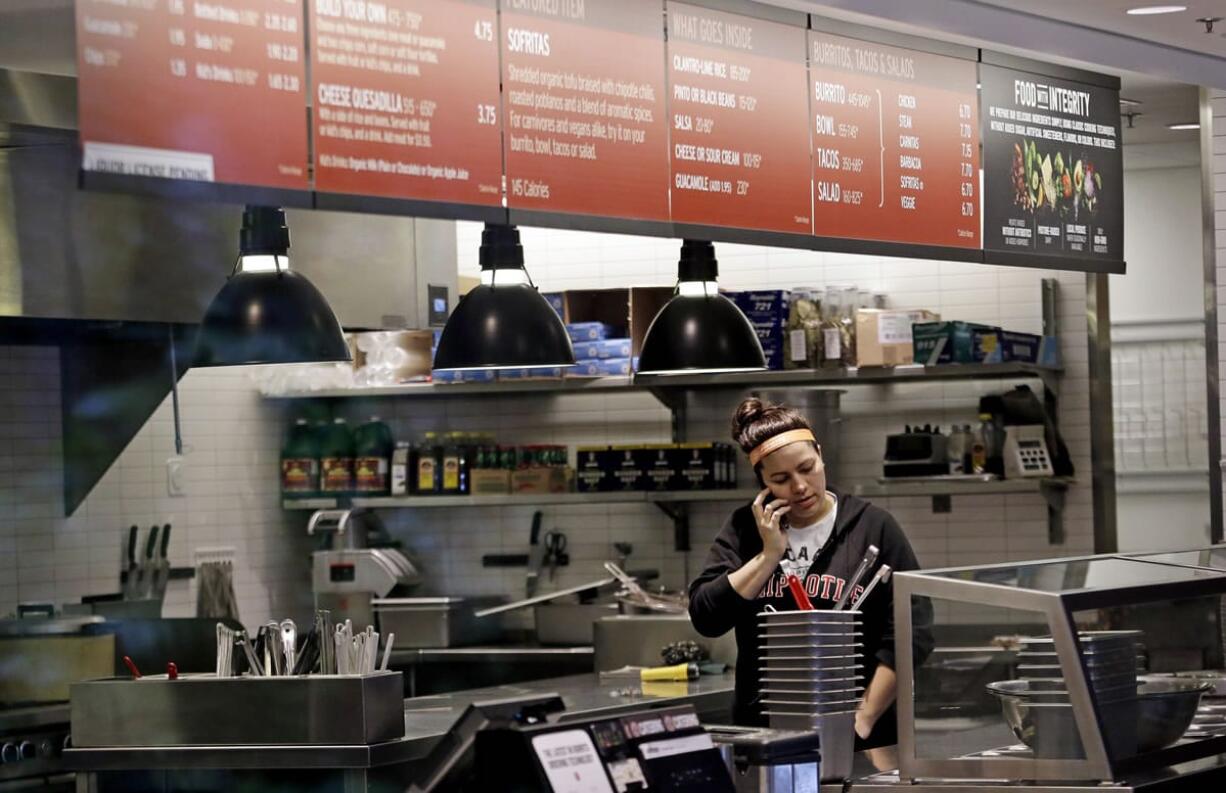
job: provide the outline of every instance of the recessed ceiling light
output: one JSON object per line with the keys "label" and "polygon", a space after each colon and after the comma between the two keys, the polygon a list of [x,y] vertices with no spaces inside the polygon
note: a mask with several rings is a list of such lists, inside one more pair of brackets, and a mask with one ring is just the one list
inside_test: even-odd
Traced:
{"label": "recessed ceiling light", "polygon": [[1187,7],[1183,5],[1156,5],[1152,6],[1145,6],[1130,8],[1125,12],[1130,15],[1154,15],[1174,13],[1186,11]]}
{"label": "recessed ceiling light", "polygon": [[1182,122],[1180,123],[1172,123],[1167,125],[1167,129],[1180,131],[1183,130],[1198,130],[1200,126],[1199,122]]}

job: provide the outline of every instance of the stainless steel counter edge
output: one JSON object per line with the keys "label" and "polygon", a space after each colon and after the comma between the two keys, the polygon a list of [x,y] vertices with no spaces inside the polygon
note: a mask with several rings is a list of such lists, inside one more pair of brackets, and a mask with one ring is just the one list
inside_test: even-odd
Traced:
{"label": "stainless steel counter edge", "polygon": [[407,648],[400,650],[394,650],[391,657],[393,664],[404,664],[438,662],[477,662],[491,658],[511,662],[534,661],[545,661],[561,659],[590,658],[594,656],[594,648],[590,646],[579,646],[575,647],[465,647],[443,648]]}
{"label": "stainless steel counter edge", "polygon": [[68,749],[63,754],[66,766],[75,771],[108,771],[178,769],[277,769],[282,768],[341,769],[369,768],[422,759],[450,728],[470,702],[554,693],[562,697],[567,709],[564,718],[573,719],[583,715],[610,716],[637,709],[692,703],[700,714],[730,710],[734,685],[732,672],[683,683],[641,684],[634,678],[601,679],[592,673],[405,700],[406,735],[403,739],[369,746],[266,745]]}

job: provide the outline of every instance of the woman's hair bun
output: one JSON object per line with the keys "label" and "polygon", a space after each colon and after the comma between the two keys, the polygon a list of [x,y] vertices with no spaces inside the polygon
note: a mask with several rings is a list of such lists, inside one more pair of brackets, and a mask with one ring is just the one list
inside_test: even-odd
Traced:
{"label": "woman's hair bun", "polygon": [[734,413],[733,422],[733,436],[737,435],[741,430],[759,420],[766,413],[767,405],[762,400],[756,397],[749,397],[741,402]]}

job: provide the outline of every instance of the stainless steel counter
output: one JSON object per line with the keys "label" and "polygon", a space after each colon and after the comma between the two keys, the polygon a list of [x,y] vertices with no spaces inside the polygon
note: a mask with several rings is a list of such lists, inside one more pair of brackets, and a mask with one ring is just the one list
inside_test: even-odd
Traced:
{"label": "stainless steel counter", "polygon": [[392,651],[391,662],[396,666],[421,663],[474,663],[539,661],[581,659],[591,659],[595,649],[591,646],[567,647],[549,647],[525,645],[500,646],[482,647],[412,648]]}
{"label": "stainless steel counter", "polygon": [[594,675],[579,675],[405,700],[405,738],[372,746],[228,746],[71,749],[63,753],[67,764],[76,771],[111,771],[176,769],[364,769],[410,762],[424,758],[437,741],[447,732],[470,702],[549,693],[561,695],[569,715],[590,714],[610,715],[652,705],[693,704],[700,716],[717,717],[731,710],[735,676],[727,673],[684,683],[643,684],[629,678],[599,679]]}

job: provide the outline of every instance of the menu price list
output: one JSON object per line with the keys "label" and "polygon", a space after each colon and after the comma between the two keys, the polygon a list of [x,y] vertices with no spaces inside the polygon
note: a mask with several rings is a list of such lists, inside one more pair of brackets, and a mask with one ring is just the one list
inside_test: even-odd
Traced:
{"label": "menu price list", "polygon": [[306,81],[301,0],[76,0],[79,120],[85,170],[131,175],[244,184],[276,188],[307,189],[307,131],[304,119]]}
{"label": "menu price list", "polygon": [[496,0],[315,0],[311,4],[311,63],[317,191],[495,206],[501,206],[502,157],[499,100]]}
{"label": "menu price list", "polygon": [[671,112],[672,220],[679,222],[807,234],[811,232],[811,185],[809,171],[809,134],[802,109],[806,106],[805,31],[801,28],[678,3],[668,3],[668,86]]}
{"label": "menu price list", "polygon": [[664,222],[669,221],[667,122],[665,118],[664,39],[659,0],[501,0],[501,21],[507,199],[509,208]]}
{"label": "menu price list", "polygon": [[986,111],[984,151],[985,163],[984,184],[985,249],[1106,260],[1123,260],[1123,216],[1122,159],[1117,90],[984,64],[981,74]]}
{"label": "menu price list", "polygon": [[980,246],[978,181],[979,157],[976,64],[972,61],[809,31],[814,210],[813,232],[819,237],[837,237],[975,249]]}

